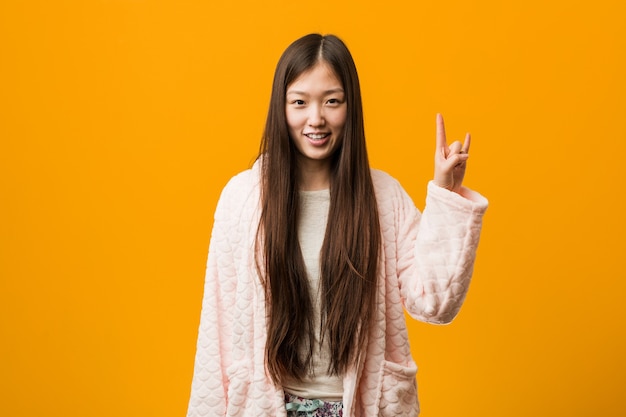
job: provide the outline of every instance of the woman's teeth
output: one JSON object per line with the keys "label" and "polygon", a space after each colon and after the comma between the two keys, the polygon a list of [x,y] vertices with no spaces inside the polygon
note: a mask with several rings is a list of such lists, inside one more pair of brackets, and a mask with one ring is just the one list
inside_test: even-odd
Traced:
{"label": "woman's teeth", "polygon": [[326,133],[322,134],[306,134],[308,135],[305,135],[311,139],[317,140],[325,138],[328,134]]}

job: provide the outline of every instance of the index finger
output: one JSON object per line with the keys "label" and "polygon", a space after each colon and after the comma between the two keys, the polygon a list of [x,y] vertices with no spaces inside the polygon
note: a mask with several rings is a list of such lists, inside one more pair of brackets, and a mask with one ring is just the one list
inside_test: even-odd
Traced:
{"label": "index finger", "polygon": [[446,139],[445,129],[443,117],[440,113],[437,113],[436,122],[436,145],[438,149],[445,148],[447,144]]}

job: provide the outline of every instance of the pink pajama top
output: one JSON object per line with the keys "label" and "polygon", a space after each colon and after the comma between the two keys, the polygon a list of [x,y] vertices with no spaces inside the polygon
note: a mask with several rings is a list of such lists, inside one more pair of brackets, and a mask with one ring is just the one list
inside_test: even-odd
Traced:
{"label": "pink pajama top", "polygon": [[[425,210],[421,213],[397,181],[384,172],[372,170],[380,220],[383,248],[379,263],[378,300],[376,315],[361,360],[343,376],[344,417],[397,416],[417,416],[419,412],[416,381],[417,367],[410,353],[404,310],[417,320],[438,324],[449,323],[457,314],[468,291],[484,213],[488,204],[486,198],[464,187],[458,195],[429,182]],[[252,168],[232,178],[223,190],[216,210],[209,251],[195,364],[187,417],[224,416],[286,416],[283,390],[272,383],[265,370],[266,322],[264,292],[255,264],[255,240],[260,214],[259,196],[260,192],[258,161]]]}

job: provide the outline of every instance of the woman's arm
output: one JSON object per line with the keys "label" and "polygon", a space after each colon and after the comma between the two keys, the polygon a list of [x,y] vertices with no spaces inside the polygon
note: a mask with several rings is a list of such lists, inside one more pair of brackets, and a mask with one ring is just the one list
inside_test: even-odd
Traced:
{"label": "woman's arm", "polygon": [[236,287],[236,272],[233,260],[233,252],[228,232],[232,232],[232,213],[229,201],[228,184],[222,193],[216,209],[208,256],[201,316],[189,406],[187,417],[224,416],[226,411],[228,386],[229,382],[226,371],[231,362],[231,348],[232,312]]}
{"label": "woman's arm", "polygon": [[484,197],[462,186],[466,168],[471,136],[466,134],[464,143],[457,141],[447,144],[443,117],[438,113],[436,123],[435,179],[429,183],[425,210],[421,215],[403,189],[400,193],[398,224],[398,276],[405,307],[412,316],[424,321],[436,323],[448,323],[456,316],[466,296],[470,282],[482,224],[482,217],[488,204]]}
{"label": "woman's arm", "polygon": [[482,224],[482,217],[487,207],[487,199],[466,188],[460,188],[458,193],[446,190],[430,182],[428,186],[428,193],[425,211],[421,215],[407,194],[402,190],[402,199],[398,219],[398,253],[397,270],[401,293],[405,307],[411,316],[422,321],[442,324],[449,323],[458,313],[467,293],[472,275],[474,262]]}

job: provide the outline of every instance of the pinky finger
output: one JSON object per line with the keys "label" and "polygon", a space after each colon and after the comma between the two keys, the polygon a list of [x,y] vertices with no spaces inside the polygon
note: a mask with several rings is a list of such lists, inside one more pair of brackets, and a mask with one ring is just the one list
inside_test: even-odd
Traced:
{"label": "pinky finger", "polygon": [[469,153],[470,146],[471,142],[471,135],[470,133],[466,133],[466,134],[463,146],[461,150],[462,153]]}

